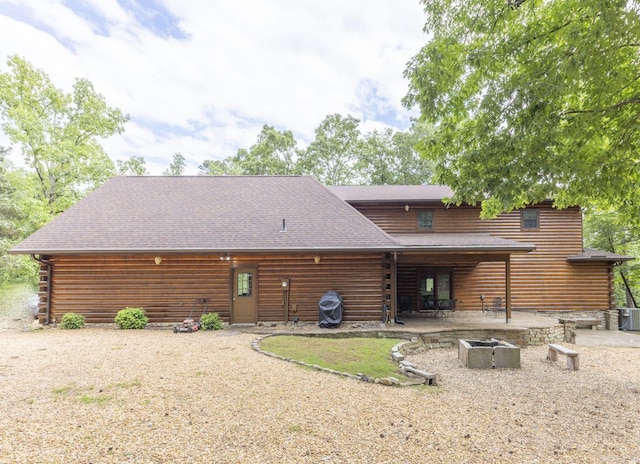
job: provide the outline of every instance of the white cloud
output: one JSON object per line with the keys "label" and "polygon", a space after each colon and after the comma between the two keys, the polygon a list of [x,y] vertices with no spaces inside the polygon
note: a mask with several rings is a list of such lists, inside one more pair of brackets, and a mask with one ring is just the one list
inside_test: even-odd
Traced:
{"label": "white cloud", "polygon": [[0,0],[0,60],[17,53],[45,71],[59,88],[70,89],[75,77],[87,77],[109,103],[132,116],[124,133],[105,142],[104,146],[114,159],[125,159],[133,155],[143,155],[152,174],[161,174],[178,150],[188,159],[190,173],[205,159],[219,159],[235,154],[236,148],[252,146],[263,123],[293,131],[300,143],[307,143],[326,114],[351,114],[364,120],[363,131],[395,123],[390,119],[376,120],[378,110],[398,116],[397,127],[407,123],[408,115],[400,101],[408,86],[402,75],[407,62],[426,40],[422,32],[424,17],[419,3],[394,0],[271,0],[199,1],[163,0],[166,17],[148,15],[143,23],[117,0],[90,0],[77,7],[75,0]]}

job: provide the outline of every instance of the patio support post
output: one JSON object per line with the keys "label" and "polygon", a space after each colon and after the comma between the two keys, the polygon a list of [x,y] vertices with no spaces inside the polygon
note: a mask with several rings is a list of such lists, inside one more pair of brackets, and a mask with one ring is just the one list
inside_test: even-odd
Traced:
{"label": "patio support post", "polygon": [[392,255],[391,266],[391,292],[390,311],[391,309],[390,318],[392,322],[395,323],[397,316],[397,257],[397,253],[395,250]]}
{"label": "patio support post", "polygon": [[506,323],[509,323],[511,316],[511,277],[510,254],[505,261],[505,265],[506,297],[506,312],[505,310],[506,318]]}

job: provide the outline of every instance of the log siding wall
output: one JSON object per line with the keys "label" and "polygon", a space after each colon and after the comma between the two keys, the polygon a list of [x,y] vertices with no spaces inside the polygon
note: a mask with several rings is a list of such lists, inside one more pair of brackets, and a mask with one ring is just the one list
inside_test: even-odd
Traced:
{"label": "log siding wall", "polygon": [[[51,323],[55,319],[59,322],[65,313],[72,312],[83,314],[87,323],[113,323],[118,310],[128,306],[143,307],[152,323],[178,323],[187,317],[193,308],[193,316],[198,319],[202,311],[202,305],[195,305],[196,299],[207,298],[207,312],[218,312],[225,321],[229,321],[232,289],[231,280],[233,267],[256,265],[258,274],[258,321],[284,321],[287,315],[281,281],[286,278],[290,280],[288,320],[297,316],[301,321],[318,321],[318,301],[327,290],[339,291],[344,300],[343,320],[376,320],[380,318],[382,304],[386,302],[388,282],[385,278],[385,264],[387,260],[383,253],[369,254],[323,255],[317,265],[313,255],[252,255],[236,256],[230,261],[220,260],[219,255],[177,255],[163,256],[161,265],[155,264],[153,255],[94,255],[48,256],[53,268],[51,286]],[[46,296],[46,272],[41,272],[39,319],[45,320]]]}
{"label": "log siding wall", "polygon": [[[44,321],[48,286],[52,285],[50,321],[59,321],[66,312],[76,312],[84,315],[88,323],[112,323],[117,311],[127,306],[142,306],[153,323],[177,323],[188,316],[197,298],[207,298],[207,312],[218,312],[226,322],[230,319],[233,266],[255,265],[258,273],[258,321],[282,321],[296,317],[303,321],[318,321],[318,301],[327,290],[337,290],[344,298],[344,321],[378,320],[381,316],[381,305],[389,302],[393,286],[390,277],[389,256],[383,253],[322,254],[317,265],[312,254],[239,255],[228,261],[220,260],[220,255],[165,255],[160,265],[155,264],[153,255],[97,255],[43,256],[53,264],[51,282],[47,281],[46,267],[42,266],[40,288],[40,319]],[[491,221],[479,220],[479,208],[463,206],[447,208],[440,204],[412,205],[407,213],[403,204],[353,205],[389,233],[417,233],[417,213],[422,210],[433,211],[434,233],[482,232],[537,245],[535,252],[511,255],[512,309],[517,310],[604,310],[613,307],[612,265],[604,262],[568,263],[567,258],[582,251],[582,223],[579,207],[558,211],[545,204],[536,207],[540,212],[540,228],[534,231],[521,231],[520,212],[504,214]],[[485,305],[489,307],[494,296],[505,296],[505,255],[477,257],[471,254],[400,254],[397,259],[397,294],[417,297],[417,281],[419,268],[448,268],[453,274],[453,294],[459,310],[477,310],[481,308],[480,295],[485,295]],[[289,279],[288,313],[281,284],[282,279]],[[203,307],[197,305],[193,315],[199,317]]]}
{"label": "log siding wall", "polygon": [[[611,264],[603,262],[581,263],[569,263],[566,258],[582,252],[582,218],[580,209],[576,207],[560,210],[553,209],[549,204],[535,205],[539,212],[539,229],[530,231],[521,229],[520,211],[500,215],[495,220],[485,221],[479,218],[479,208],[466,206],[448,208],[441,204],[428,203],[412,206],[406,211],[403,203],[391,204],[353,204],[358,210],[389,233],[488,233],[496,236],[536,245],[536,250],[526,254],[512,254],[511,259],[511,282],[512,310],[606,310],[613,306],[611,286]],[[458,310],[480,310],[482,306],[480,295],[485,295],[485,307],[492,305],[493,298],[500,296],[505,302],[505,262],[470,262],[472,256],[425,254],[399,257],[398,282],[398,295],[409,294],[415,301],[418,267],[446,266],[453,269],[453,290]],[[433,230],[428,232],[419,231],[417,225],[417,215],[419,211],[433,211]]]}
{"label": "log siding wall", "polygon": [[83,314],[87,323],[113,323],[116,313],[125,307],[143,307],[152,323],[180,322],[192,312],[198,318],[202,310],[202,306],[193,307],[197,298],[207,298],[207,312],[219,312],[224,319],[229,317],[229,293],[230,285],[229,264],[206,256],[164,256],[161,265],[155,265],[154,256],[138,255],[79,255],[75,256],[52,256],[48,259],[53,265],[51,296],[51,322],[55,318],[58,322],[65,313],[72,312]]}

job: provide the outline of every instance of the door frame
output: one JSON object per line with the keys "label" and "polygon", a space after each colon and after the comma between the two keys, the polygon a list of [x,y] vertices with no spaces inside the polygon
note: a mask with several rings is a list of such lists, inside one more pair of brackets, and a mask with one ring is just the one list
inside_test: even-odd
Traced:
{"label": "door frame", "polygon": [[[231,268],[230,303],[230,324],[255,324],[258,320],[258,268],[256,264],[243,264]],[[251,321],[246,320],[240,321],[236,321],[236,304],[237,298],[244,298],[237,295],[237,274],[248,272],[252,273],[251,294],[251,298],[253,302],[252,314]]]}
{"label": "door frame", "polygon": [[438,275],[448,275],[449,284],[448,287],[449,297],[446,299],[455,300],[454,291],[454,269],[450,267],[441,267],[435,266],[433,267],[416,267],[416,276],[417,280],[416,285],[417,308],[419,311],[424,309],[422,303],[422,280],[427,277],[432,277],[434,286],[433,293],[433,302],[434,308],[437,308],[441,300],[438,289],[439,283]]}

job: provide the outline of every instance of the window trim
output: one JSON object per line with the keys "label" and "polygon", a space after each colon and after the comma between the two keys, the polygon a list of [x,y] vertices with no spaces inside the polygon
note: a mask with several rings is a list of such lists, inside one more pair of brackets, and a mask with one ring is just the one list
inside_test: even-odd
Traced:
{"label": "window trim", "polygon": [[[435,228],[435,214],[433,210],[419,210],[416,214],[416,227],[418,231],[424,232],[433,231]],[[431,227],[427,228],[428,227],[421,227],[421,225],[420,216],[424,213],[429,213],[431,216]]]}
{"label": "window trim", "polygon": [[[540,208],[527,208],[520,211],[520,215],[521,223],[521,231],[540,231]],[[530,222],[534,219],[525,217],[527,213],[535,213],[535,217],[536,225],[532,227],[527,226],[527,222]]]}

